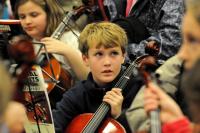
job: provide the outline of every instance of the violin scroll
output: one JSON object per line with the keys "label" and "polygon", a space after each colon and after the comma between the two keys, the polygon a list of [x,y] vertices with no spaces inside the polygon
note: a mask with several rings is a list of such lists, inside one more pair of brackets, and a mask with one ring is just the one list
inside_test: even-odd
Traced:
{"label": "violin scroll", "polygon": [[154,41],[149,41],[146,46],[145,49],[145,53],[149,54],[149,55],[157,57],[159,55],[160,49],[160,44],[159,46],[158,42]]}
{"label": "violin scroll", "polygon": [[32,42],[26,37],[22,35],[17,36],[13,37],[12,41],[11,39],[9,46],[8,44],[8,49],[10,57],[14,59],[16,62],[17,63],[21,64],[22,63],[29,64],[33,64],[36,58],[35,53],[34,55],[34,50]]}

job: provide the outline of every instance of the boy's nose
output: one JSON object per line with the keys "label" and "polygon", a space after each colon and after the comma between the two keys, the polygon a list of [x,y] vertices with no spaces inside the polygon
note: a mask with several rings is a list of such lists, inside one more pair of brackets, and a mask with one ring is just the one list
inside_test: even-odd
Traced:
{"label": "boy's nose", "polygon": [[106,66],[110,66],[111,65],[111,61],[109,57],[106,56],[104,59],[104,65]]}

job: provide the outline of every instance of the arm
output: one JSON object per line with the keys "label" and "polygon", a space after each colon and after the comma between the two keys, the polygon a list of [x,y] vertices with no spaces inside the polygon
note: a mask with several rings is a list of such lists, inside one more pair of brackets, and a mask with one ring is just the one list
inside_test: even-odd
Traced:
{"label": "arm", "polygon": [[41,42],[45,44],[47,49],[49,53],[54,53],[58,54],[63,55],[68,62],[72,69],[75,73],[78,78],[79,79],[81,80],[86,79],[87,75],[89,71],[89,69],[83,62],[80,51],[76,48],[66,44],[65,43],[55,39],[48,37],[41,39]]}
{"label": "arm", "polygon": [[[184,12],[184,4],[183,0],[167,0],[164,4],[158,16],[155,18],[159,19],[155,21],[159,21],[157,25],[156,29],[151,29],[154,31],[150,31],[151,36],[146,40],[141,41],[139,44],[130,44],[128,49],[128,53],[133,54],[137,55],[135,56],[143,55],[145,52],[144,48],[145,48],[148,42],[152,41],[152,40],[157,42],[160,46],[160,55],[159,55],[162,59],[166,59],[177,53],[181,43],[181,23]],[[147,27],[150,28],[152,27]]]}

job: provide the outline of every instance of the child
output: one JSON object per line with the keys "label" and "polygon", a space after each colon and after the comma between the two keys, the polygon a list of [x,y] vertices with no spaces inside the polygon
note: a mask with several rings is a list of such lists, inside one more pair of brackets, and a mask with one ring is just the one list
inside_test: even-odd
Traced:
{"label": "child", "polygon": [[130,80],[126,87],[122,92],[120,88],[113,88],[123,72],[124,71],[122,65],[124,61],[126,54],[125,48],[127,43],[127,37],[125,31],[114,23],[106,22],[101,22],[99,23],[93,23],[86,26],[80,35],[79,40],[79,47],[83,55],[82,56],[84,63],[89,67],[91,71],[88,76],[87,80],[81,82],[68,91],[63,95],[63,99],[57,104],[57,108],[53,111],[53,115],[55,124],[56,133],[64,131],[69,124],[73,118],[80,114],[85,113],[94,113],[103,101],[109,104],[111,108],[110,112],[112,117],[116,119],[124,126],[127,131],[129,131],[129,128],[126,122],[124,111],[129,107],[132,100],[137,93],[137,89],[133,89],[134,85],[141,85],[141,83],[133,83]]}
{"label": "child", "polygon": [[184,87],[182,89],[184,93],[185,98],[188,105],[189,110],[192,120],[192,121],[189,120],[187,116],[184,115],[179,107],[175,101],[170,97],[161,89],[157,87],[153,84],[151,83],[148,88],[145,88],[144,99],[144,106],[145,110],[149,113],[150,111],[156,109],[159,105],[160,109],[160,119],[162,123],[162,132],[165,133],[199,133],[200,131],[200,119],[199,115],[200,103],[199,105],[200,100],[199,96],[200,96],[199,86],[200,86],[199,82],[200,76],[199,78],[200,73],[199,69],[200,65],[200,60],[198,60],[194,66],[189,70],[189,72],[184,74],[182,84],[180,84]]}
{"label": "child", "polygon": [[162,124],[162,133],[200,133],[200,124],[199,109],[200,97],[199,99],[200,93],[199,88],[200,84],[199,83],[200,75],[199,71],[200,63],[199,59],[200,57],[200,9],[199,11],[200,1],[198,0],[186,0],[187,11],[184,17],[183,21],[182,32],[184,41],[180,50],[179,56],[184,60],[184,64],[185,74],[182,79],[181,86],[184,96],[183,102],[185,99],[186,101],[192,122],[190,122],[186,116],[184,116],[177,104],[167,95],[160,89],[162,88],[157,87],[151,83],[145,90],[144,95],[144,107],[147,112],[153,110],[159,106],[160,110],[160,117]]}
{"label": "child", "polygon": [[[15,13],[17,18],[19,18],[22,27],[25,32],[32,40],[37,42],[38,41],[42,43],[46,46],[48,53],[53,53],[53,56],[58,60],[61,65],[63,69],[70,73],[70,78],[71,76],[73,81],[74,81],[86,79],[89,70],[88,69],[84,64],[81,58],[81,53],[78,49],[78,43],[77,38],[73,33],[69,31],[65,31],[61,36],[60,40],[54,39],[53,37],[49,37],[54,33],[55,30],[62,21],[64,13],[61,9],[57,4],[55,0],[18,0],[15,6]],[[55,108],[55,103],[60,100],[62,96],[63,90],[56,88],[49,94],[50,99],[52,108]],[[35,51],[37,53],[39,49],[39,45],[34,45]],[[75,32],[78,33],[77,29]]]}

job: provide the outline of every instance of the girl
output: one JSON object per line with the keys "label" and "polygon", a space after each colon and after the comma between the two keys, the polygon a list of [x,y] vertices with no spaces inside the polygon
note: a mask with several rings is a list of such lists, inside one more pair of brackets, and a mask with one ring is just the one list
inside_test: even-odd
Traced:
{"label": "girl", "polygon": [[[60,40],[55,39],[52,37],[50,37],[59,24],[60,23],[62,22],[63,14],[62,10],[59,8],[55,0],[20,0],[16,3],[15,8],[15,13],[17,18],[21,21],[21,25],[26,34],[31,37],[33,41],[37,42],[37,41],[42,43],[46,45],[47,50],[49,53],[53,53],[53,56],[59,61],[63,68],[69,72],[72,75],[73,79],[80,80],[85,79],[89,71],[87,67],[83,64],[80,51],[78,50],[78,46],[77,39],[72,32],[66,32],[62,35]],[[35,49],[36,53],[40,47],[38,45],[34,45]]]}

